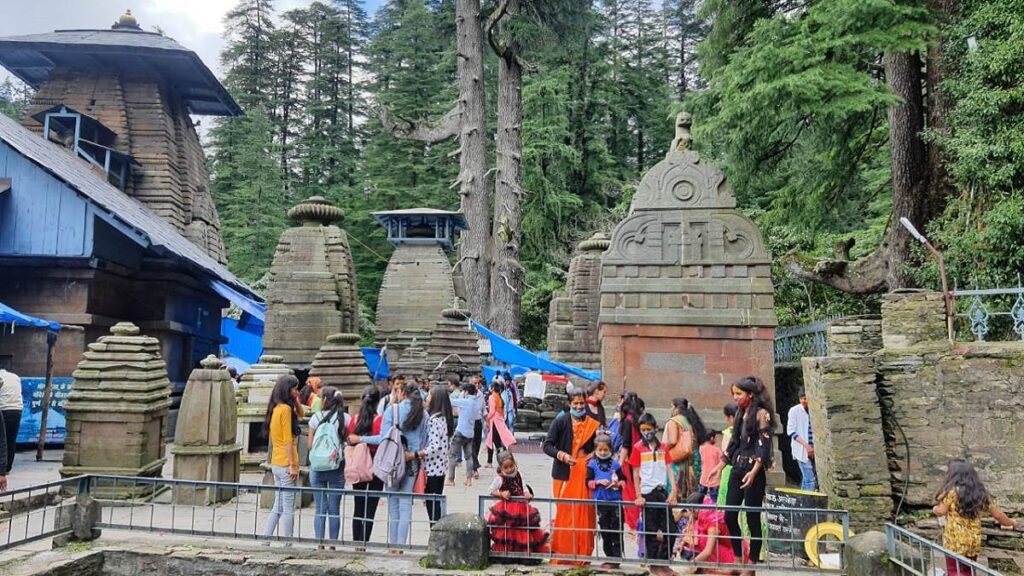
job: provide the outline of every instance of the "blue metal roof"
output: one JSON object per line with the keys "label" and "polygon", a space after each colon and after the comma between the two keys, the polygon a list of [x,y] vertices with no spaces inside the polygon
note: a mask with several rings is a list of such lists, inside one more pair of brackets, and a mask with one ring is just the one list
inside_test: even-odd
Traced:
{"label": "blue metal roof", "polygon": [[34,88],[41,87],[55,68],[64,67],[75,69],[91,68],[148,72],[166,80],[183,99],[193,115],[236,116],[242,115],[241,109],[217,78],[195,53],[170,38],[157,33],[134,30],[59,30],[48,33],[0,38],[0,65]]}

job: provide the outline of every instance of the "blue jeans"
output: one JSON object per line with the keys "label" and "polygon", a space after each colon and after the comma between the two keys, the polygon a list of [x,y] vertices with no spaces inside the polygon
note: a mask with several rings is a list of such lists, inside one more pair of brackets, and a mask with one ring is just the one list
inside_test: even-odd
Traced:
{"label": "blue jeans", "polygon": [[[407,474],[397,483],[387,488],[388,493],[388,543],[392,545],[403,545],[408,543],[412,511],[412,496],[399,496],[393,493],[408,493],[412,491],[416,478],[415,474],[411,475]],[[408,468],[413,462],[407,462]]]}
{"label": "blue jeans", "polygon": [[[337,540],[340,528],[340,508],[341,494],[331,493],[314,492],[315,509],[314,524],[315,536],[317,540],[324,540],[325,519],[329,518],[329,540]],[[344,462],[338,469],[329,471],[310,471],[310,484],[312,488],[344,489]]]}
{"label": "blue jeans", "polygon": [[817,487],[815,474],[814,463],[813,461],[804,462],[800,461],[797,461],[800,469],[802,478],[801,487],[802,490],[815,491]]}

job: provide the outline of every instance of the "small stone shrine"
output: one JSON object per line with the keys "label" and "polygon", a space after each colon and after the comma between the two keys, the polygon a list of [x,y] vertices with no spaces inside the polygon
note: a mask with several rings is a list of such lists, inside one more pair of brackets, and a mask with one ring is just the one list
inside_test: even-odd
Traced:
{"label": "small stone shrine", "polygon": [[268,440],[263,435],[262,430],[271,393],[278,378],[284,375],[293,374],[293,370],[283,363],[282,357],[273,355],[263,355],[242,377],[237,393],[237,428],[236,439],[241,445],[240,465],[247,470],[256,468],[267,459]]}
{"label": "small stone shrine", "polygon": [[596,232],[592,237],[580,243],[577,248],[577,253],[571,260],[565,289],[556,293],[551,301],[549,312],[548,343],[551,359],[590,369],[601,369],[601,356],[598,322],[600,311],[601,255],[610,245],[608,235]]}
{"label": "small stone shrine", "polygon": [[436,376],[442,376],[449,373],[456,373],[462,376],[481,374],[481,360],[477,334],[469,325],[470,312],[462,310],[449,308],[441,312],[442,317],[435,325],[427,351],[427,373]]}
{"label": "small stone shrine", "polygon": [[[73,374],[74,380],[65,408],[67,433],[61,477],[69,477],[84,474],[100,474],[141,477],[159,477],[166,459],[164,439],[170,404],[170,385],[165,364],[160,353],[160,343],[156,338],[140,335],[138,326],[123,322],[114,325],[108,335],[89,345],[84,357]],[[98,488],[104,497],[127,498],[143,495],[152,491],[152,485],[123,485],[117,486],[102,485]]]}
{"label": "small stone shrine", "polygon": [[690,115],[682,112],[677,118],[676,137],[665,159],[654,166],[644,176],[634,196],[628,216],[615,227],[608,250],[602,256],[600,327],[603,377],[610,385],[638,391],[650,407],[667,407],[674,396],[684,396],[711,416],[719,414],[732,382],[749,374],[763,378],[774,397],[773,343],[776,320],[770,271],[771,259],[757,226],[737,209],[735,197],[722,172],[690,149]]}
{"label": "small stone shrine", "polygon": [[[170,448],[173,455],[173,479],[235,483],[239,481],[241,445],[236,444],[237,409],[231,377],[218,358],[211,355],[201,361],[201,367],[192,371],[182,398],[179,414],[179,424],[175,430],[174,445]],[[230,490],[212,490],[199,485],[192,487],[175,487],[174,502],[185,504],[209,505],[230,500],[236,495]]]}
{"label": "small stone shrine", "polygon": [[378,300],[375,341],[377,347],[387,346],[388,357],[391,362],[399,361],[404,350],[409,347],[414,339],[422,346],[426,346],[434,327],[434,321],[442,311],[453,306],[457,295],[448,253],[453,249],[454,234],[466,227],[462,213],[422,208],[409,209],[379,212],[373,214],[387,230],[389,240],[395,247],[384,275]]}
{"label": "small stone shrine", "polygon": [[361,350],[358,344],[360,338],[358,334],[343,333],[331,335],[320,349],[313,362],[310,376],[320,377],[323,386],[331,386],[340,390],[350,413],[355,411],[350,408],[361,396],[363,389],[371,383],[371,377]]}
{"label": "small stone shrine", "polygon": [[425,377],[433,366],[428,366],[428,353],[425,344],[429,344],[429,335],[422,341],[415,337],[411,340],[410,345],[402,351],[400,359],[390,363],[391,373],[396,376],[415,377]]}
{"label": "small stone shrine", "polygon": [[315,196],[300,203],[288,211],[288,217],[300,224],[282,233],[273,260],[268,281],[264,344],[266,354],[281,356],[285,364],[297,371],[308,370],[321,345],[329,335],[341,332],[358,332],[358,299],[355,272],[348,238],[344,230],[332,223],[343,221],[344,212],[321,197]]}

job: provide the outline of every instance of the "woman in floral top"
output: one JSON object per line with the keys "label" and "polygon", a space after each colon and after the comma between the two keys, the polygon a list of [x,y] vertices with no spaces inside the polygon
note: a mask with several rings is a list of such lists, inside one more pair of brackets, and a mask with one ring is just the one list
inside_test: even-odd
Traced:
{"label": "woman in floral top", "polygon": [[[935,515],[946,518],[943,536],[943,546],[958,555],[975,560],[980,553],[982,545],[981,515],[986,511],[1003,526],[1010,526],[1017,530],[1021,528],[1021,521],[1015,521],[1006,516],[998,507],[984,486],[975,468],[968,462],[957,459],[949,463],[946,477],[936,497],[937,504],[932,508]],[[946,557],[947,576],[970,575],[975,574],[971,567],[960,562],[954,557]]]}
{"label": "woman in floral top", "polygon": [[[426,478],[426,494],[442,494],[446,475],[449,468],[450,439],[454,432],[455,424],[448,390],[446,385],[434,385],[427,396],[426,403],[429,416],[427,444],[419,453],[419,457],[423,459]],[[427,500],[426,505],[431,527],[442,515],[442,503]]]}

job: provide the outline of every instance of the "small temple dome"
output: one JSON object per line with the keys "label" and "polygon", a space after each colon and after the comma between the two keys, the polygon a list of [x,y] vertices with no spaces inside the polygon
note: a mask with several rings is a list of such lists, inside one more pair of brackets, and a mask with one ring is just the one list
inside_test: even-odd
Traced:
{"label": "small temple dome", "polygon": [[142,29],[134,15],[129,8],[111,27],[112,30],[134,30],[141,31]]}

